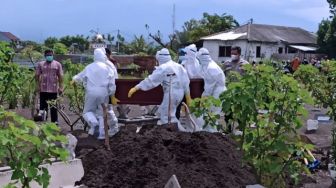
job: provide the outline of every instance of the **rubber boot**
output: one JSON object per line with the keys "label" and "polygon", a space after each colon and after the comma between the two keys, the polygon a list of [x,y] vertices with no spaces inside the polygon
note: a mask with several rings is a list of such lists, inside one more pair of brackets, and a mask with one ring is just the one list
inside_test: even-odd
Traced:
{"label": "rubber boot", "polygon": [[95,129],[98,125],[98,121],[94,114],[95,113],[89,112],[88,112],[84,114],[83,117],[86,122],[87,122],[90,127],[89,131],[88,132],[89,135],[94,135],[95,131]]}
{"label": "rubber boot", "polygon": [[118,120],[113,110],[113,106],[111,105],[109,105],[109,108],[107,113],[108,117],[108,122],[109,128],[108,133],[110,137],[111,137],[116,134],[119,130],[118,124]]}
{"label": "rubber boot", "polygon": [[104,124],[104,120],[103,116],[98,116],[99,128],[99,132],[98,139],[100,140],[105,139],[105,135]]}

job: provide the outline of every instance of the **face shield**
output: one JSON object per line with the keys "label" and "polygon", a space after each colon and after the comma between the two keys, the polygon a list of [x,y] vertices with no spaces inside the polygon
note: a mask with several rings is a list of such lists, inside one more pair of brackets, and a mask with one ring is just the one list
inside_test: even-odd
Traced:
{"label": "face shield", "polygon": [[171,57],[169,52],[168,49],[164,48],[162,49],[156,53],[156,58],[159,63],[159,65],[161,65],[171,60]]}
{"label": "face shield", "polygon": [[213,60],[211,58],[209,52],[206,48],[201,48],[197,54],[197,58],[199,61],[201,65],[206,65]]}
{"label": "face shield", "polygon": [[182,49],[179,49],[178,54],[179,59],[178,57],[178,63],[181,64],[182,62],[182,61],[186,60],[186,51],[183,47]]}

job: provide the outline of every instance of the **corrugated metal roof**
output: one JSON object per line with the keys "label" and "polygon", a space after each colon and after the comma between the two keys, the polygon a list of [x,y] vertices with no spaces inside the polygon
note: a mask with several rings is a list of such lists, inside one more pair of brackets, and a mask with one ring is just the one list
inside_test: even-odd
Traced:
{"label": "corrugated metal roof", "polygon": [[243,39],[251,41],[268,42],[285,42],[291,44],[308,44],[317,45],[317,39],[316,35],[305,30],[297,27],[275,26],[274,25],[252,24],[248,24],[232,29],[232,30],[219,33],[202,38],[202,40],[224,40],[222,39],[215,39],[221,36],[225,36],[226,34],[235,35],[247,33],[246,34],[234,39],[223,39],[226,40],[230,40]]}
{"label": "corrugated metal roof", "polygon": [[245,35],[247,35],[247,33],[235,33],[231,31],[230,32],[218,34],[218,35],[211,36],[200,38],[203,40],[234,40],[239,38]]}
{"label": "corrugated metal roof", "polygon": [[315,51],[318,49],[315,47],[306,46],[294,45],[289,45],[290,47],[301,50],[302,51]]}
{"label": "corrugated metal roof", "polygon": [[16,41],[20,40],[20,39],[11,33],[9,32],[1,32],[0,30],[0,40],[9,42],[12,41]]}

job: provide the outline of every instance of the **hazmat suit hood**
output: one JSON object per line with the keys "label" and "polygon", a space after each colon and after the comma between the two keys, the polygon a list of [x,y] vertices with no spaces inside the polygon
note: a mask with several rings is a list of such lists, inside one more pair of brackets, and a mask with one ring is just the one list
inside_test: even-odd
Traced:
{"label": "hazmat suit hood", "polygon": [[156,56],[156,58],[159,63],[159,65],[161,65],[165,63],[166,63],[171,60],[171,57],[168,49],[164,48],[159,51],[157,51]]}
{"label": "hazmat suit hood", "polygon": [[197,56],[197,57],[199,61],[201,66],[205,66],[209,64],[212,60],[208,50],[206,48],[202,48],[198,51]]}
{"label": "hazmat suit hood", "polygon": [[102,48],[98,48],[94,50],[94,62],[105,62],[103,63],[107,62],[107,58],[103,49]]}
{"label": "hazmat suit hood", "polygon": [[196,59],[197,49],[195,44],[192,44],[190,45],[185,48],[186,50],[187,57],[188,59],[194,61],[192,60]]}

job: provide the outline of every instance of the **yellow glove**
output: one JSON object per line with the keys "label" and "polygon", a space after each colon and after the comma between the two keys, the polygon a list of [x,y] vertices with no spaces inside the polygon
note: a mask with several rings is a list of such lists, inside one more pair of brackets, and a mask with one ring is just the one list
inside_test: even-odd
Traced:
{"label": "yellow glove", "polygon": [[120,102],[120,100],[119,100],[113,95],[111,98],[111,101],[112,105],[118,105],[116,104]]}
{"label": "yellow glove", "polygon": [[128,93],[128,98],[130,98],[137,90],[138,92],[138,88],[136,87],[134,87],[130,89]]}
{"label": "yellow glove", "polygon": [[187,106],[190,106],[192,101],[190,94],[187,94],[185,95]]}
{"label": "yellow glove", "polygon": [[77,83],[73,80],[71,80],[70,83],[70,85],[75,85]]}

